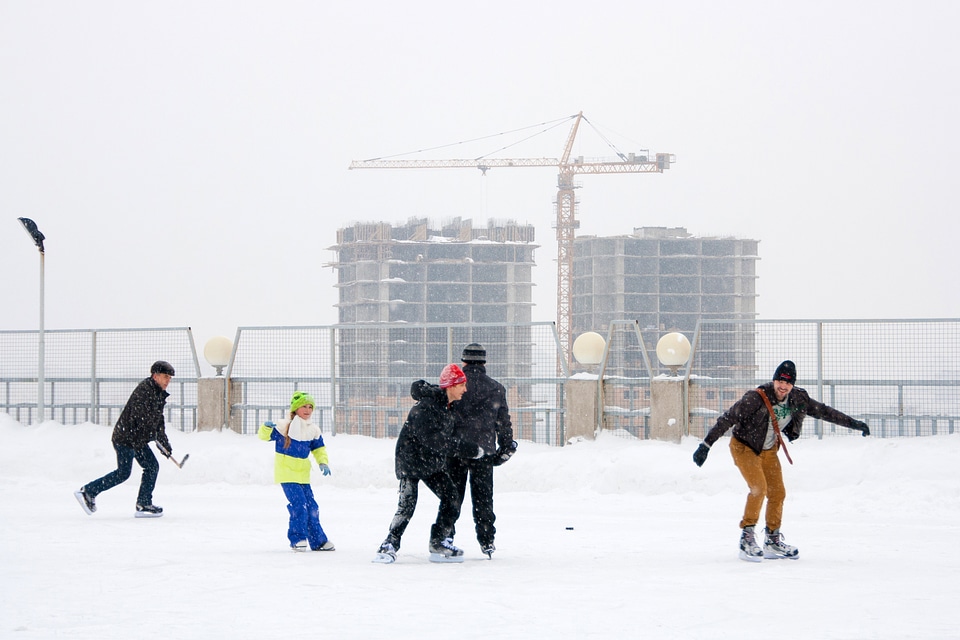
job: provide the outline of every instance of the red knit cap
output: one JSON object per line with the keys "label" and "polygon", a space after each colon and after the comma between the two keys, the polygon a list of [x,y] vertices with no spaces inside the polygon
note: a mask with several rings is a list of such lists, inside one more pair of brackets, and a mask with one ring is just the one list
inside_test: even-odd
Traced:
{"label": "red knit cap", "polygon": [[446,389],[466,382],[467,379],[463,371],[455,364],[448,364],[441,372],[439,380],[439,385],[441,389]]}

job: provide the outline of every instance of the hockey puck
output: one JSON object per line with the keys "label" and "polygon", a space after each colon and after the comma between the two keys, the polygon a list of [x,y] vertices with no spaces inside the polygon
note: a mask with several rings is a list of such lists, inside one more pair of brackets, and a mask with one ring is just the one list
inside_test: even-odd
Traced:
{"label": "hockey puck", "polygon": [[571,527],[570,526],[566,527],[567,532],[568,531],[570,531],[574,530],[574,527]]}

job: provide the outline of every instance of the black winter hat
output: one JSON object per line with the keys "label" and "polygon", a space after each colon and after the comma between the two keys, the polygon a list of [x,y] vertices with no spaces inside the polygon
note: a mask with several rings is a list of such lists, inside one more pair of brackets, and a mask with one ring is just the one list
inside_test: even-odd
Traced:
{"label": "black winter hat", "polygon": [[486,352],[482,345],[475,343],[471,343],[465,347],[462,353],[461,360],[464,362],[469,362],[486,363]]}
{"label": "black winter hat", "polygon": [[782,380],[791,384],[795,384],[797,376],[796,365],[791,360],[786,360],[779,365],[774,373],[773,380]]}
{"label": "black winter hat", "polygon": [[161,360],[157,360],[151,367],[150,371],[151,375],[159,373],[168,375],[173,376],[175,375],[175,371],[172,365],[168,362]]}

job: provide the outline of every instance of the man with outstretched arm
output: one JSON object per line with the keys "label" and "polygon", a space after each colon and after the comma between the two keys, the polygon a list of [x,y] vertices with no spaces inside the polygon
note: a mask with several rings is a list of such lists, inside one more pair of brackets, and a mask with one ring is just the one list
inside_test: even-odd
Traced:
{"label": "man with outstretched arm", "polygon": [[[749,491],[741,521],[740,558],[747,561],[758,562],[764,559],[798,558],[799,553],[796,547],[786,544],[780,530],[785,492],[778,452],[782,448],[787,452],[781,434],[792,442],[800,436],[803,421],[806,415],[859,431],[865,436],[871,434],[868,425],[811,398],[805,390],[794,386],[798,370],[793,362],[787,359],[777,367],[772,381],[751,390],[719,417],[693,455],[694,463],[703,466],[711,447],[724,433],[733,428],[730,446],[733,459],[748,485]],[[767,502],[765,517],[765,539],[762,551],[755,539],[755,530],[765,498]]]}

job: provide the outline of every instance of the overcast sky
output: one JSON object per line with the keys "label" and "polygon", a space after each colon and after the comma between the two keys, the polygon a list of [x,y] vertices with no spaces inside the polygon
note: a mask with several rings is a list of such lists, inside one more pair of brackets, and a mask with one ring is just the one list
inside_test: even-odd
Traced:
{"label": "overcast sky", "polygon": [[[213,335],[233,337],[237,326],[327,324],[336,322],[333,252],[337,228],[359,221],[405,222],[409,217],[517,220],[537,226],[536,320],[555,320],[555,169],[491,170],[347,171],[350,160],[392,155],[518,130],[521,138],[582,110],[592,126],[581,127],[575,155],[614,157],[603,137],[624,153],[641,149],[675,154],[678,162],[665,174],[580,176],[580,234],[617,235],[641,226],[681,226],[698,235],[733,235],[760,240],[758,312],[763,319],[960,317],[957,271],[960,82],[959,3],[953,2],[573,1],[398,2],[87,1],[0,0],[0,329],[36,329],[38,322],[39,257],[16,218],[31,217],[47,237],[45,315],[47,329],[193,326],[199,349]],[[496,157],[560,156],[570,127],[566,121]],[[464,144],[410,157],[456,158],[491,152],[519,137],[486,138],[478,152]]]}

